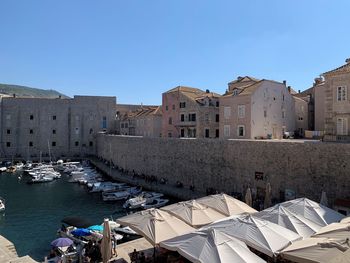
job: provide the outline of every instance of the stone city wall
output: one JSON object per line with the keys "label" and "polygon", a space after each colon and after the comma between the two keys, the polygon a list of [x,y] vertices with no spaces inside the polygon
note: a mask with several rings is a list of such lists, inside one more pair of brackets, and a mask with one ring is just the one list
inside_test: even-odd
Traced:
{"label": "stone city wall", "polygon": [[148,138],[108,135],[98,134],[97,155],[107,160],[112,159],[113,163],[127,170],[147,175],[155,175],[158,179],[165,177],[171,185],[180,180],[186,188],[193,184],[196,190],[205,193],[207,189],[211,187],[219,191],[223,191],[227,193],[240,193],[244,196],[247,187],[251,187],[254,195],[264,195],[266,183],[271,183],[273,197],[281,201],[286,193],[295,193],[297,197],[307,197],[316,201],[320,201],[321,191],[326,191],[329,201],[333,201],[337,198],[350,198],[350,144],[340,144],[332,143],[310,142],[255,141],[233,140],[187,139],[157,138]]}

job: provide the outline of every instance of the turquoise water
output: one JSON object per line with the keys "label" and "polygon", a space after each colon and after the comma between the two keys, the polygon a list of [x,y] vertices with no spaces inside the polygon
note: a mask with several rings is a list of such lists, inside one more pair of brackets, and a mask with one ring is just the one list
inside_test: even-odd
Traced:
{"label": "turquoise water", "polygon": [[0,214],[0,234],[4,236],[14,243],[19,256],[30,255],[33,259],[42,261],[48,253],[50,249],[50,242],[57,238],[56,231],[61,225],[61,219],[67,216],[80,216],[88,219],[95,224],[102,224],[103,218],[108,217],[118,218],[126,214],[122,207],[122,203],[106,203],[102,201],[100,194],[89,194],[86,187],[82,185],[67,182],[68,177],[65,175],[60,179],[47,183],[30,185],[26,183],[28,177],[24,176],[21,180],[17,179],[19,174],[10,174],[2,173],[0,176],[0,196],[6,199],[6,211]]}

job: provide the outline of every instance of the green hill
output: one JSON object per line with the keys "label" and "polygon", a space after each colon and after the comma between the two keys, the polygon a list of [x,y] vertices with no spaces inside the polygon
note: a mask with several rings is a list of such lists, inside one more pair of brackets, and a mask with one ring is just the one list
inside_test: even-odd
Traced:
{"label": "green hill", "polygon": [[46,90],[28,87],[24,86],[14,85],[4,84],[0,84],[0,94],[6,94],[12,96],[13,96],[14,93],[17,97],[22,97],[43,98],[57,98],[60,96],[63,98],[69,98],[69,97],[54,90]]}

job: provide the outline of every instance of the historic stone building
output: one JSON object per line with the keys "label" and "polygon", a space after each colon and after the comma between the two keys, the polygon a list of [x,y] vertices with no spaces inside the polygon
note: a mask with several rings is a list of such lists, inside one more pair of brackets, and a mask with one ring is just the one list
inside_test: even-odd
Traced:
{"label": "historic stone building", "polygon": [[188,87],[179,86],[162,94],[162,109],[163,113],[162,128],[162,137],[189,138],[215,138],[219,137],[219,99],[220,95],[209,91],[203,91],[199,89]]}
{"label": "historic stone building", "polygon": [[28,159],[39,158],[40,154],[47,157],[50,154],[55,158],[67,156],[83,156],[87,154],[94,154],[96,147],[96,134],[101,131],[110,133],[114,131],[115,127],[115,113],[116,97],[77,96],[72,99],[65,99],[29,98],[7,97],[2,98],[0,105],[0,120],[1,124],[0,141],[0,156],[9,158],[20,157],[24,159]]}
{"label": "historic stone building", "polygon": [[161,106],[142,106],[141,108],[134,111],[130,111],[125,113],[121,116],[119,121],[120,125],[119,129],[121,135],[141,136],[148,137],[161,137],[162,113]]}
{"label": "historic stone building", "polygon": [[220,98],[220,137],[230,139],[252,139],[267,138],[282,139],[284,132],[294,132],[295,128],[295,104],[293,98],[285,84],[269,80],[258,80],[254,78],[246,76],[247,77],[239,77],[234,81],[229,83],[227,92]]}
{"label": "historic stone building", "polygon": [[325,106],[325,132],[328,138],[332,140],[339,140],[350,141],[349,133],[350,105],[350,97],[348,93],[350,85],[350,59],[346,59],[346,64],[335,69],[322,74],[325,80],[324,86]]}

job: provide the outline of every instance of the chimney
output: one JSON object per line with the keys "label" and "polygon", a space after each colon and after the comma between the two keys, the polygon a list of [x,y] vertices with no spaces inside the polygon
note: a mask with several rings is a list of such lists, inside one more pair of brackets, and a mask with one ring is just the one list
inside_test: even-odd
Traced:
{"label": "chimney", "polygon": [[300,89],[299,91],[298,89],[298,93],[301,93]]}
{"label": "chimney", "polygon": [[206,93],[210,93],[210,90],[208,89],[206,89]]}
{"label": "chimney", "polygon": [[348,58],[344,61],[348,64],[350,64],[350,58]]}
{"label": "chimney", "polygon": [[59,99],[63,98],[61,97],[63,96],[59,95]]}
{"label": "chimney", "polygon": [[291,93],[291,86],[288,86],[287,88],[289,93]]}
{"label": "chimney", "polygon": [[237,78],[238,82],[239,81],[243,79],[243,77],[239,76]]}
{"label": "chimney", "polygon": [[13,98],[16,98],[16,94],[14,92],[13,94]]}
{"label": "chimney", "polygon": [[284,86],[288,85],[287,84],[287,82],[288,81],[284,80],[283,81]]}

